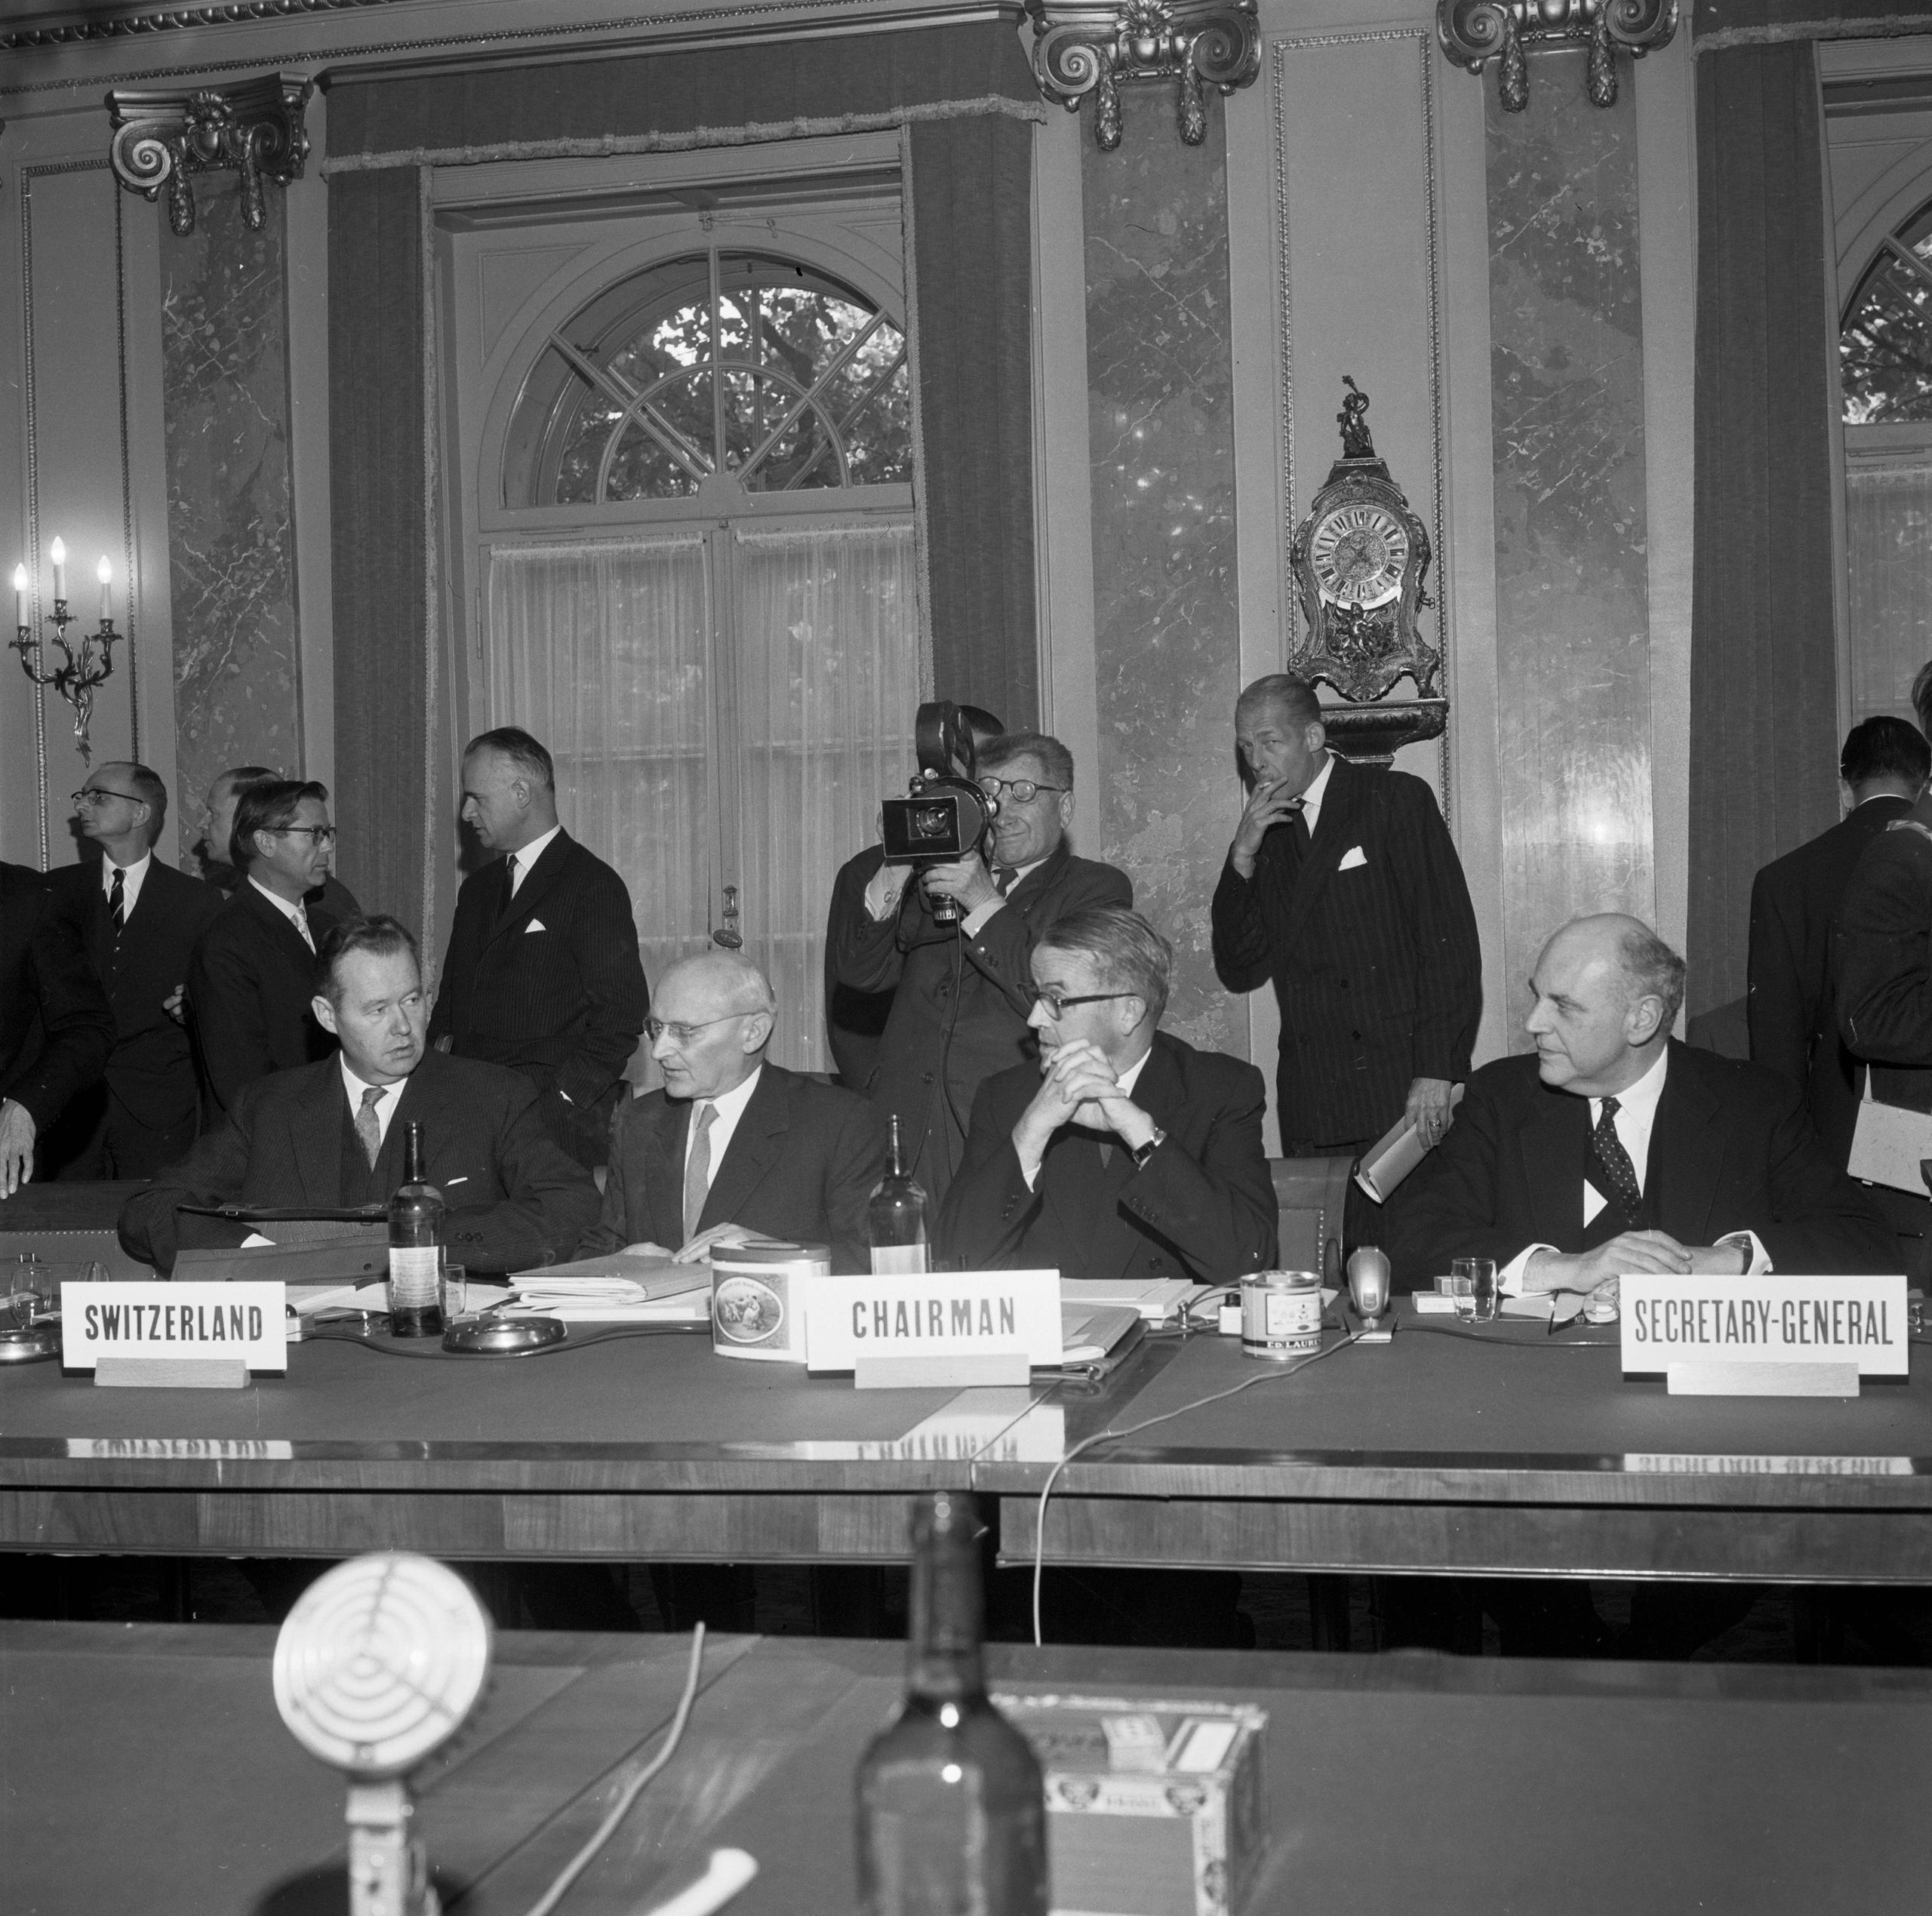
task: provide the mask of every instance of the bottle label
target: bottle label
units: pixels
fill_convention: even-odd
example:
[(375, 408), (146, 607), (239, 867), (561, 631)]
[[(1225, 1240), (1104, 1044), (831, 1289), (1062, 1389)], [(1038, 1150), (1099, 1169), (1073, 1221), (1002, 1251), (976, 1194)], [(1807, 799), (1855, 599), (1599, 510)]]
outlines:
[(923, 1275), (928, 1269), (928, 1247), (924, 1242), (907, 1245), (874, 1245), (871, 1250), (871, 1269), (875, 1275)]
[(389, 1300), (392, 1309), (427, 1309), (437, 1304), (441, 1255), (438, 1247), (411, 1247), (391, 1245), (389, 1253)]

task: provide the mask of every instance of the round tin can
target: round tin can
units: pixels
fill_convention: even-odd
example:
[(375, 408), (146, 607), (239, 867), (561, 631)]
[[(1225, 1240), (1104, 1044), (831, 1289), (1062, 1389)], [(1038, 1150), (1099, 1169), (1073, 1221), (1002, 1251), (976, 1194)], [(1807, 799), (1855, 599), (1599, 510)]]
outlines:
[(1315, 1352), (1321, 1349), (1322, 1302), (1321, 1277), (1314, 1272), (1266, 1271), (1247, 1275), (1241, 1280), (1243, 1354), (1247, 1356), (1280, 1361)]
[(802, 1285), (811, 1278), (830, 1273), (828, 1246), (777, 1242), (714, 1247), (709, 1257), (713, 1275), (712, 1302), (714, 1353), (734, 1358), (803, 1364), (805, 1361)]

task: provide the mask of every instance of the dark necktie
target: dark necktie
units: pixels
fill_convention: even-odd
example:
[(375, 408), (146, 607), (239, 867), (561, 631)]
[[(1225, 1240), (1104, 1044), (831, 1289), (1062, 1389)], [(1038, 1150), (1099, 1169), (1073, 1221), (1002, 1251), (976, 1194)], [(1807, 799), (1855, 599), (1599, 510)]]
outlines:
[(995, 871), (995, 881), (996, 890), (1001, 897), (1008, 896), (1017, 875), (1017, 868), (1001, 866)]
[(124, 930), (125, 924), (125, 875), (124, 869), (116, 866), (113, 870), (109, 902), (117, 943)]
[(354, 1128), (365, 1151), (371, 1170), (375, 1168), (382, 1141), (377, 1107), (383, 1093), (382, 1087), (365, 1087), (360, 1108), (354, 1118)]
[(1621, 1208), (1626, 1228), (1635, 1228), (1640, 1219), (1642, 1199), (1632, 1161), (1615, 1128), (1613, 1118), (1620, 1107), (1617, 1099), (1610, 1097), (1602, 1099), (1600, 1119), (1591, 1135), (1590, 1158), (1597, 1174), (1591, 1180), (1599, 1184), (1608, 1200)]
[(1305, 811), (1306, 798), (1299, 798), (1291, 801), (1292, 816), (1287, 823), (1297, 863), (1305, 860), (1311, 844), (1311, 835)]
[(517, 866), (517, 854), (512, 853), (506, 856), (503, 868), (503, 887), (499, 908), (498, 915), (500, 918), (507, 915), (512, 909), (515, 890)]

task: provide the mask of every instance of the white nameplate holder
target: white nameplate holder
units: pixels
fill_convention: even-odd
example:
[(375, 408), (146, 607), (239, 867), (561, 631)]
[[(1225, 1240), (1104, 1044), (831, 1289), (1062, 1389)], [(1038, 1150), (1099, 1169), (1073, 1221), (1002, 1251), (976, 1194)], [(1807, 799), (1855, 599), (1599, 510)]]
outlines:
[(1059, 1272), (1047, 1269), (815, 1278), (809, 1281), (805, 1301), (805, 1355), (809, 1371), (852, 1372), (857, 1389), (1025, 1385), (1034, 1367), (1057, 1367), (1063, 1350)]
[(96, 1385), (143, 1388), (242, 1389), (259, 1372), (285, 1373), (288, 1364), (285, 1285), (280, 1281), (186, 1282), (115, 1281), (62, 1284), (62, 1367), (68, 1371), (94, 1371)]
[(1905, 1382), (1910, 1375), (1905, 1278), (1779, 1275), (1741, 1278), (1624, 1275), (1620, 1283), (1622, 1364), (1626, 1379), (1664, 1379), (1671, 1395), (1856, 1397), (1863, 1379)]

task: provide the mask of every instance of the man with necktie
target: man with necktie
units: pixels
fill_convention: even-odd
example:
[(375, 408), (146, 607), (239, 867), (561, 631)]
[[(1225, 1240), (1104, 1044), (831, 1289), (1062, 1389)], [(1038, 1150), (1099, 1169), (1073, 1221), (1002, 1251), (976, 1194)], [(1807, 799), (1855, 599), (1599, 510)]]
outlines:
[(145, 1178), (181, 1155), (194, 1140), (199, 1117), (195, 1072), (189, 1036), (179, 1016), (180, 998), (195, 943), (220, 909), (208, 888), (156, 859), (152, 849), (166, 819), (167, 787), (151, 769), (134, 761), (109, 761), (93, 769), (74, 798), (82, 837), (100, 855), (48, 875), (48, 893), (86, 954), (107, 995), (115, 1017), (115, 1038), (103, 1078), (75, 1100), (47, 1140), (46, 1160), (61, 1179)]
[(315, 955), (337, 921), (328, 910), (305, 905), (305, 894), (322, 884), (331, 864), (336, 833), (328, 817), (327, 788), (313, 781), (269, 780), (246, 786), (237, 803), (230, 853), (244, 880), (202, 935), (189, 967), (187, 1001), (202, 1087), (203, 1128), (212, 1128), (230, 1111), (242, 1087), (263, 1076), (324, 1059), (336, 1049), (335, 1036), (318, 1020), (312, 1004)]
[(1256, 680), (1241, 693), (1235, 715), (1237, 749), (1254, 785), (1211, 903), (1212, 947), (1217, 973), (1228, 990), (1246, 993), (1272, 980), (1281, 1016), (1276, 1092), (1284, 1155), (1357, 1155), (1406, 1113), (1430, 1146), (1449, 1129), (1453, 1086), (1467, 1075), (1481, 1013), (1481, 965), (1478, 929), (1458, 857), (1428, 785), (1405, 773), (1355, 764), (1330, 752), (1315, 691), (1300, 678), (1279, 673)]
[[(231, 896), (245, 880), (229, 858), (235, 811), (242, 792), (250, 786), (284, 777), (283, 773), (256, 764), (225, 768), (211, 783), (203, 800), (209, 817), (206, 835), (195, 848), (202, 863), (202, 878), (224, 897)], [(339, 921), (363, 915), (359, 901), (331, 869), (321, 885), (304, 898), (306, 906), (321, 906)]]
[(557, 1139), (588, 1167), (605, 1162), (610, 1122), (650, 1004), (630, 896), (621, 876), (558, 824), (553, 760), (528, 732), (506, 726), (471, 740), (463, 758), (461, 817), (484, 850), (503, 853), (469, 875), (460, 886), (429, 1029), (435, 1047), (518, 1070), (538, 1089), (541, 1113)]
[(884, 1116), (864, 1099), (768, 1063), (764, 1054), (773, 1031), (776, 1000), (764, 973), (743, 955), (717, 949), (678, 964), (663, 976), (648, 1031), (664, 1087), (620, 1106), (615, 1122), (601, 1217), (578, 1248), (580, 1256), (628, 1249), (697, 1262), (712, 1247), (769, 1238), (827, 1244), (835, 1273), (861, 1273), (869, 1269), (866, 1204), (886, 1165), (887, 1130)]
[(1768, 1270), (1860, 1273), (1897, 1269), (1897, 1246), (1863, 1194), (1825, 1152), (1804, 1112), (1801, 1090), (1775, 1072), (1684, 1045), (1669, 1036), (1684, 992), (1683, 961), (1638, 919), (1603, 914), (1571, 921), (1543, 949), (1531, 981), (1535, 1001), (1525, 1025), (1537, 1050), (1494, 1062), (1472, 1075), (1454, 1126), (1390, 1206), (1389, 1249), (1399, 1290), (1423, 1285), (1457, 1256), (1494, 1258), (1506, 1293), (1592, 1293), (1626, 1272), (1742, 1275)]

